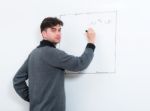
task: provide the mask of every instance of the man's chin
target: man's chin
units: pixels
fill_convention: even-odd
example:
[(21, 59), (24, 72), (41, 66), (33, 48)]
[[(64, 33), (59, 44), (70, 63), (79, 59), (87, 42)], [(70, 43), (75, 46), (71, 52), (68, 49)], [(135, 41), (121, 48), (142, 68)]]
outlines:
[(60, 42), (61, 41), (56, 41), (55, 44), (59, 44)]

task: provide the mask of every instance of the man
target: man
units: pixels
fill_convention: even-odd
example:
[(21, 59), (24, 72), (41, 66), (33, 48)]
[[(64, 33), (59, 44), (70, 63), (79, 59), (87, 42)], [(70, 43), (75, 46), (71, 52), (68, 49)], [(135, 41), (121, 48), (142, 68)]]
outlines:
[[(31, 52), (28, 57), (24, 63), (17, 72), (13, 79), (13, 83), (15, 91), (17, 92), (20, 97), (29, 102), (30, 102), (30, 111), (65, 111), (65, 100), (64, 79), (64, 70), (76, 71), (80, 71), (86, 68), (90, 63), (94, 55), (94, 51), (95, 47), (94, 43), (95, 41), (95, 34), (94, 29), (90, 28), (85, 32), (87, 37), (88, 42), (86, 47), (83, 53), (80, 57), (73, 56), (68, 54), (63, 51), (56, 48), (56, 44), (60, 43), (61, 37), (61, 27), (63, 26), (63, 22), (60, 19), (52, 17), (46, 17), (42, 22), (40, 28), (41, 28), (41, 32), (43, 39), (40, 43), (40, 45)], [(29, 80), (29, 86), (25, 83), (28, 78)]]

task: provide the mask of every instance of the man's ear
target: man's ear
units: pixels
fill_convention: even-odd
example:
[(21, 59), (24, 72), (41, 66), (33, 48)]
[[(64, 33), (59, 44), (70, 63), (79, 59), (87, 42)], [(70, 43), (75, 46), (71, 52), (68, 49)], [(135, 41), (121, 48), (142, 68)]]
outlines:
[(47, 35), (45, 30), (41, 32), (41, 33), (44, 39)]

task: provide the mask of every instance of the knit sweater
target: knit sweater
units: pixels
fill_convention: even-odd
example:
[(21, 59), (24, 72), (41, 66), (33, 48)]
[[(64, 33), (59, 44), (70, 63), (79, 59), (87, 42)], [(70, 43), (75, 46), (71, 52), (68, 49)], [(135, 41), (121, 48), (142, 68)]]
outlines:
[[(65, 111), (65, 105), (66, 101), (65, 98), (64, 80), (64, 76), (65, 70), (74, 71), (80, 71), (88, 67), (88, 66), (92, 60), (94, 53), (95, 45), (91, 43), (88, 43), (82, 55), (78, 57), (76, 56), (70, 55), (63, 51), (59, 49), (57, 49), (53, 43), (47, 40), (42, 40), (39, 46), (32, 50), (22, 66), (19, 69), (16, 73), (13, 79), (13, 85), (15, 90), (20, 97), (26, 101), (28, 101), (30, 105), (30, 111)], [(27, 86), (26, 80), (28, 79), (29, 84)]]

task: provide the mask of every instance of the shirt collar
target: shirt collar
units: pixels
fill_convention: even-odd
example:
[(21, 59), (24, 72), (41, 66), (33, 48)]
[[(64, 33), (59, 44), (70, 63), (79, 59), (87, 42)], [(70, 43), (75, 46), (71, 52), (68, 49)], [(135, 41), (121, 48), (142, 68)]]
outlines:
[(48, 46), (56, 48), (55, 44), (50, 41), (42, 39), (44, 40), (40, 41), (40, 45), (36, 48), (45, 47), (43, 46)]

